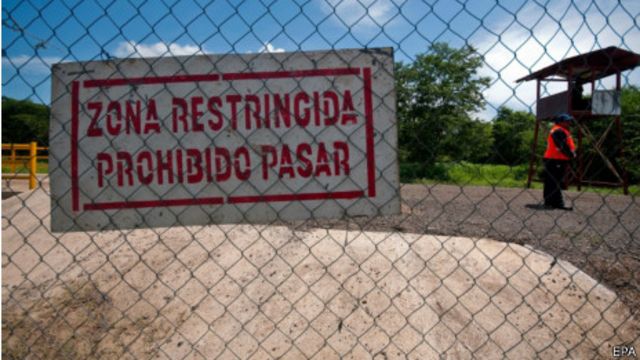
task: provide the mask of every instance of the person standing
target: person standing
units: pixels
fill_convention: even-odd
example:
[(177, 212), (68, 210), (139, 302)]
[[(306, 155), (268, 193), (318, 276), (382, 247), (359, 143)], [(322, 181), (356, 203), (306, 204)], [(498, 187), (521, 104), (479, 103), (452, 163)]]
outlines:
[(544, 206), (547, 208), (569, 210), (573, 208), (565, 206), (561, 190), (567, 169), (571, 160), (576, 157), (576, 148), (569, 129), (574, 119), (571, 115), (564, 113), (556, 116), (553, 120), (554, 122), (547, 139), (547, 147), (543, 157), (544, 167), (544, 188), (543, 192), (544, 200)]

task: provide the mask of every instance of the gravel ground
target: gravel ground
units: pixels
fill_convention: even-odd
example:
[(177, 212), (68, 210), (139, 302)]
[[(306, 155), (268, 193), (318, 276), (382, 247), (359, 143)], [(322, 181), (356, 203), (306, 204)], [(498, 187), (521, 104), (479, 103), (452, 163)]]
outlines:
[(490, 238), (506, 242), (528, 245), (546, 252), (560, 259), (567, 260), (599, 281), (612, 288), (635, 313), (640, 312), (640, 201), (637, 197), (591, 193), (565, 192), (565, 202), (574, 206), (574, 211), (550, 210), (534, 210), (525, 205), (539, 203), (542, 197), (541, 190), (445, 185), (411, 185), (402, 185), (401, 191), (403, 210), (401, 215), (372, 218), (360, 218), (347, 221), (307, 221), (296, 224), (302, 227), (352, 228), (365, 230), (402, 232), (452, 236), (467, 236), (477, 238)]

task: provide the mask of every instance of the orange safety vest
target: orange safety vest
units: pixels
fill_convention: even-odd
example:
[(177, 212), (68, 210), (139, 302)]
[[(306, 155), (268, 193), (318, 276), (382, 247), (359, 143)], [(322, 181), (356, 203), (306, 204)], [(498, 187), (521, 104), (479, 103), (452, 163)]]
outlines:
[(558, 125), (554, 125), (551, 129), (547, 139), (547, 147), (544, 156), (545, 159), (570, 160), (570, 158), (561, 151), (560, 148), (555, 145), (552, 135), (555, 131), (561, 131), (565, 132), (567, 138), (567, 142), (571, 151), (575, 151), (575, 145), (570, 132), (566, 129)]

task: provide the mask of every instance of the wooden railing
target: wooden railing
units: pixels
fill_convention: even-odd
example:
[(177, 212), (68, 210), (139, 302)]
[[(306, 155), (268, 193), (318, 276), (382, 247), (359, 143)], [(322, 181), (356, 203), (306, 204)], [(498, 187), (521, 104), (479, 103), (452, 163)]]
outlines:
[[(8, 162), (10, 173), (2, 173), (2, 179), (29, 179), (29, 189), (34, 189), (37, 185), (36, 169), (38, 158), (42, 159), (47, 157), (43, 156), (38, 157), (38, 151), (48, 151), (48, 147), (39, 147), (35, 141), (28, 144), (2, 144), (2, 151), (10, 151), (10, 155), (6, 158), (3, 154), (3, 161)], [(20, 174), (16, 173), (18, 163), (19, 164), (23, 164), (26, 163), (28, 171), (28, 174)], [(28, 155), (18, 155), (18, 152), (28, 152)]]

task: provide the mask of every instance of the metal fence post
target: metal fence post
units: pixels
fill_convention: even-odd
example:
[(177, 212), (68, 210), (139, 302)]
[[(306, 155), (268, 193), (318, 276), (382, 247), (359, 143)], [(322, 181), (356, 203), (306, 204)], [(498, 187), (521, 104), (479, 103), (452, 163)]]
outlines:
[(37, 185), (36, 171), (37, 163), (37, 142), (31, 141), (29, 148), (29, 188), (30, 190), (34, 189)]
[(11, 146), (10, 165), (11, 173), (15, 174), (16, 172), (16, 153), (15, 144), (12, 143)]

